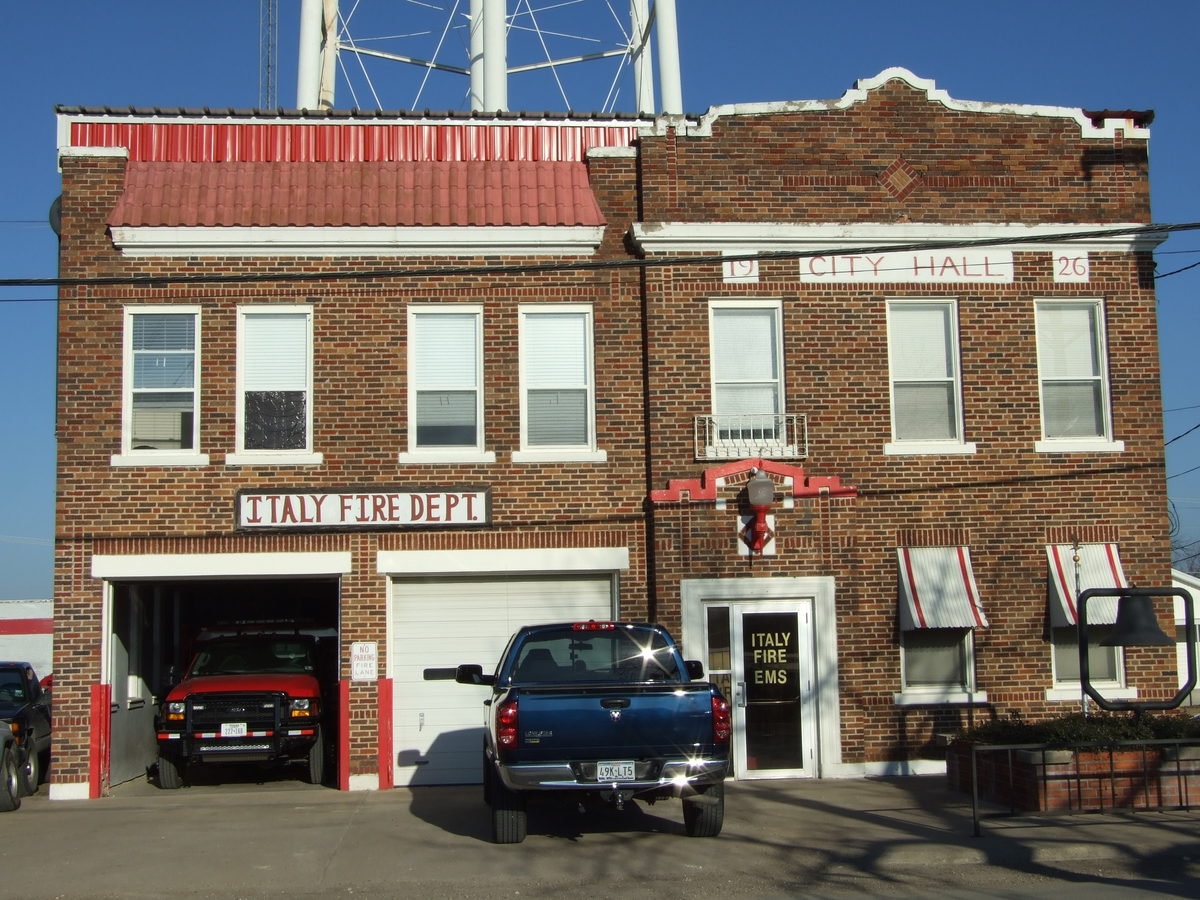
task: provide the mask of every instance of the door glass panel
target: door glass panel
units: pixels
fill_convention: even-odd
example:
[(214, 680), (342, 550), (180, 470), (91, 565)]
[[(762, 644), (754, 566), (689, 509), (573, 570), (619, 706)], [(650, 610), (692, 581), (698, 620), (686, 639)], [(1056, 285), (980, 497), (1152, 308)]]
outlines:
[(746, 612), (741, 617), (743, 668), (745, 683), (745, 720), (746, 764), (748, 769), (776, 769), (801, 768), (803, 759), (800, 706), (801, 692), (798, 615), (794, 612)]
[(731, 668), (731, 639), (729, 613), (729, 608), (725, 606), (709, 606), (706, 610), (707, 625), (708, 679), (717, 685), (727, 700), (733, 702)]

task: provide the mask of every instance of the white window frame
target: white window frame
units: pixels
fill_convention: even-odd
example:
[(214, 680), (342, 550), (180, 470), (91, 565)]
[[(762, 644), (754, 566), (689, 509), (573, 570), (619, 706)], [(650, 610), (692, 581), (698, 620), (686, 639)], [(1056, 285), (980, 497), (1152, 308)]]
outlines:
[[(987, 693), (976, 690), (975, 673), (974, 628), (965, 627), (948, 629), (919, 629), (900, 631), (900, 668), (902, 690), (894, 695), (894, 704), (900, 705), (987, 703)], [(908, 685), (908, 656), (914, 649), (908, 647), (908, 642), (914, 634), (935, 631), (950, 631), (961, 632), (959, 643), (964, 677), (958, 684), (928, 685)]]
[[(201, 307), (197, 305), (156, 304), (152, 305), (129, 305), (124, 308), (123, 329), (123, 373), (121, 439), (121, 452), (110, 457), (111, 466), (205, 466), (209, 464), (208, 454), (200, 452), (201, 370)], [(133, 401), (135, 378), (135, 353), (133, 347), (134, 322), (136, 318), (153, 315), (191, 315), (194, 321), (193, 350), (193, 384), (191, 388), (193, 406), (192, 449), (138, 449), (133, 446)]]
[[(597, 448), (596, 425), (594, 348), (594, 312), (591, 304), (575, 303), (522, 304), (518, 309), (520, 353), (520, 387), (521, 447), (511, 455), (514, 462), (524, 463), (561, 461), (570, 462), (605, 462), (608, 454)], [(567, 385), (535, 385), (527, 369), (530, 353), (528, 342), (528, 321), (540, 315), (564, 315), (582, 316), (584, 323), (584, 336), (583, 383)], [(584, 391), (586, 396), (586, 436), (584, 442), (568, 445), (531, 445), (529, 441), (529, 416), (528, 401), (529, 391), (540, 388), (556, 387)]]
[[(485, 450), (485, 396), (484, 387), (483, 304), (445, 303), (441, 304), (410, 304), (407, 310), (408, 349), (407, 354), (407, 450), (398, 454), (398, 462), (406, 464), (467, 463), (495, 463), (495, 452)], [(475, 354), (478, 362), (473, 389), (476, 395), (476, 445), (472, 447), (420, 447), (417, 443), (417, 422), (416, 417), (418, 388), (416, 366), (416, 354), (413, 349), (417, 318), (434, 315), (471, 315), (475, 317)]]
[[(720, 381), (717, 376), (717, 330), (716, 321), (718, 312), (724, 310), (765, 310), (773, 313), (775, 330), (775, 356), (777, 363), (775, 379), (778, 401), (778, 413), (781, 423), (780, 433), (771, 445), (777, 445), (782, 452), (787, 444), (787, 428), (783, 423), (787, 408), (783, 330), (782, 299), (731, 300), (714, 299), (709, 301), (708, 311), (710, 402), (711, 415), (716, 419), (718, 384), (732, 383)], [(724, 442), (717, 436), (712, 443), (719, 448)], [(739, 438), (728, 442), (735, 445), (743, 442)], [(714, 428), (715, 435), (720, 428)]]
[[(1034, 316), (1037, 345), (1038, 379), (1041, 439), (1035, 443), (1035, 451), (1041, 453), (1098, 452), (1123, 452), (1124, 442), (1113, 439), (1110, 374), (1106, 335), (1106, 313), (1103, 300), (1096, 298), (1035, 298), (1034, 303)], [(1098, 374), (1093, 376), (1100, 384), (1102, 433), (1093, 437), (1050, 437), (1046, 435), (1046, 406), (1045, 391), (1047, 382), (1053, 380), (1043, 375), (1041, 353), (1043, 337), (1038, 314), (1040, 310), (1052, 306), (1088, 306), (1094, 310), (1095, 328), (1092, 335), (1099, 368)]]
[[(1055, 639), (1058, 633), (1064, 630), (1076, 631), (1074, 626), (1057, 626), (1050, 629), (1048, 646), (1050, 650), (1053, 686), (1046, 691), (1046, 699), (1053, 701), (1080, 701), (1083, 695), (1082, 684), (1079, 678), (1065, 678), (1059, 675), (1057, 657), (1060, 646)], [(1094, 677), (1094, 673), (1089, 673), (1092, 684), (1106, 699), (1137, 699), (1138, 693), (1137, 688), (1127, 686), (1123, 647), (1113, 647), (1116, 675), (1116, 679), (1103, 679)], [(1089, 625), (1089, 630), (1093, 628), (1111, 629), (1111, 625)], [(1100, 634), (1095, 634), (1093, 645), (1104, 637)], [(1078, 653), (1078, 644), (1071, 642), (1076, 654)]]
[[(973, 454), (977, 452), (977, 444), (965, 440), (965, 419), (963, 407), (962, 370), (959, 329), (959, 311), (957, 298), (925, 296), (921, 297), (891, 298), (886, 301), (889, 406), (890, 410), (891, 438), (883, 447), (884, 455), (914, 455)], [(951, 343), (950, 353), (953, 369), (950, 377), (938, 380), (951, 382), (953, 387), (954, 419), (957, 437), (952, 439), (901, 439), (897, 437), (896, 404), (896, 386), (899, 381), (908, 382), (912, 379), (898, 379), (896, 371), (897, 365), (893, 335), (893, 311), (908, 306), (935, 306), (948, 310), (951, 325), (949, 335)]]
[[(239, 307), (237, 312), (236, 415), (236, 452), (226, 455), (226, 464), (240, 466), (273, 465), (317, 465), (323, 463), (323, 454), (313, 450), (314, 435), (313, 430), (315, 400), (313, 388), (314, 350), (313, 340), (314, 310), (309, 304), (253, 304)], [(248, 316), (279, 315), (299, 315), (305, 316), (307, 328), (306, 336), (307, 348), (305, 387), (306, 439), (304, 448), (292, 450), (272, 449), (248, 449), (244, 447), (245, 427), (245, 349), (246, 345), (245, 324)]]

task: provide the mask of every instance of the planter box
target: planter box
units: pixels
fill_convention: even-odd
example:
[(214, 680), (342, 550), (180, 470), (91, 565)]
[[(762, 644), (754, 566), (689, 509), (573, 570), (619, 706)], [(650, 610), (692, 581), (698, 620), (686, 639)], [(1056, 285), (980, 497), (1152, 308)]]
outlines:
[[(980, 799), (994, 802), (1018, 811), (1041, 812), (1074, 812), (1116, 809), (1150, 809), (1200, 806), (1200, 746), (1165, 746), (1127, 747), (1111, 750), (1086, 748), (1074, 750), (1027, 749), (983, 749), (990, 745), (979, 745), (976, 754), (976, 775)], [(971, 744), (956, 740), (947, 750), (947, 775), (950, 788), (971, 793)]]

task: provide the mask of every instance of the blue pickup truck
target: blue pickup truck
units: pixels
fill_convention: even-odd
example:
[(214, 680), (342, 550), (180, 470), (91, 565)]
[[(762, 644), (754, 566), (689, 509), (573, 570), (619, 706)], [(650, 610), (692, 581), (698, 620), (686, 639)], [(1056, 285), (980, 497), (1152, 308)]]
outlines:
[(700, 663), (685, 661), (667, 631), (654, 625), (588, 621), (523, 627), (512, 636), (493, 675), (485, 673), (480, 665), (458, 665), (454, 677), (460, 683), (492, 686), (483, 752), (484, 797), (491, 809), (494, 842), (518, 843), (527, 835), (526, 799), (532, 794), (565, 796), (580, 803), (594, 798), (620, 808), (634, 797), (650, 802), (669, 797), (682, 798), (685, 830), (690, 836), (715, 836), (721, 831), (724, 813), (724, 780), (729, 769), (730, 707), (716, 686), (704, 681)]

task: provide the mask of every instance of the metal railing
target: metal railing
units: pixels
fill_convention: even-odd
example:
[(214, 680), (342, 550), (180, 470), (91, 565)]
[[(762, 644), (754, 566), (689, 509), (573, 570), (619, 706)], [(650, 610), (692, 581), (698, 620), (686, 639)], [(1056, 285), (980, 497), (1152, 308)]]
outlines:
[(704, 415), (695, 417), (695, 459), (702, 460), (759, 457), (775, 459), (805, 459), (808, 455), (807, 417), (803, 414), (748, 414), (744, 415)]
[[(1200, 738), (1078, 743), (1067, 747), (1042, 744), (970, 744), (969, 770), (972, 801), (973, 835), (981, 836), (980, 755), (992, 758), (987, 773), (993, 801), (998, 793), (1007, 795), (1010, 816), (1022, 812), (1034, 814), (1137, 809), (1148, 810), (1175, 809), (1192, 810), (1192, 796), (1200, 787)], [(1019, 802), (1023, 789), (1038, 791), (1038, 810), (1029, 810)], [(1032, 786), (1029, 771), (1021, 772), (1017, 754), (1021, 754), (1034, 771)], [(1056, 792), (1068, 803), (1065, 808), (1053, 806)], [(1137, 761), (1131, 766), (1124, 757), (1131, 752)], [(1089, 757), (1088, 765), (1080, 758), (1085, 754)]]

